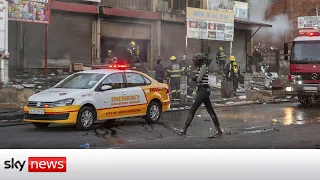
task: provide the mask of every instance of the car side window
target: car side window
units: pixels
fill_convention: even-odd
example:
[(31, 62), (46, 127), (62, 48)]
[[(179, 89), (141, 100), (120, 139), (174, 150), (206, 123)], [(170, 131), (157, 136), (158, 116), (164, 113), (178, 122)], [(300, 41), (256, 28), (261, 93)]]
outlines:
[(142, 76), (140, 74), (136, 73), (125, 73), (126, 78), (128, 87), (131, 87), (142, 86), (146, 85), (144, 80)]
[(124, 88), (124, 82), (123, 77), (121, 73), (115, 73), (117, 74), (112, 74), (105, 78), (102, 83), (102, 87), (104, 85), (108, 85), (112, 87), (112, 89), (117, 89)]
[(143, 76), (144, 79), (146, 83), (146, 85), (150, 85), (151, 83), (151, 82), (147, 77)]

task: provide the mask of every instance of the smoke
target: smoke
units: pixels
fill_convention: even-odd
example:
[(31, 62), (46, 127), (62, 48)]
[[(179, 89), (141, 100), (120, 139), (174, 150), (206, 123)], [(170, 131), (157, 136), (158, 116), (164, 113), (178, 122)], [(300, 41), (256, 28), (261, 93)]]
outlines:
[[(250, 20), (252, 21), (270, 24), (273, 26), (272, 28), (268, 27), (262, 27), (259, 31), (255, 36), (254, 39), (262, 40), (266, 40), (270, 41), (270, 40), (274, 43), (279, 42), (283, 40), (283, 38), (290, 29), (290, 25), (289, 20), (286, 14), (279, 14), (273, 17), (272, 19), (268, 20), (265, 19), (265, 14), (271, 6), (274, 1), (270, 0), (250, 0)], [(252, 30), (255, 32), (256, 28)]]

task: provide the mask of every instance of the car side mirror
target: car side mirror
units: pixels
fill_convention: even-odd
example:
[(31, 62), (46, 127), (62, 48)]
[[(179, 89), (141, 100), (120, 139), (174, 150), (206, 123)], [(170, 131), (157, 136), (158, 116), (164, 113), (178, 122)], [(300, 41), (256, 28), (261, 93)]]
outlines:
[(101, 91), (104, 91), (112, 89), (112, 86), (107, 85), (103, 85), (101, 88)]

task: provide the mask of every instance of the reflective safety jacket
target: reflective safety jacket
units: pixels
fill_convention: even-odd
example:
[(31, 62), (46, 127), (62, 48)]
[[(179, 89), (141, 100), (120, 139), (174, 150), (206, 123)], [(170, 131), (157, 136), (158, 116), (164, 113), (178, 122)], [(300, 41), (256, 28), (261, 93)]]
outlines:
[(240, 66), (236, 64), (238, 63), (235, 62), (231, 62), (227, 64), (225, 68), (225, 74), (228, 79), (234, 80), (238, 80), (238, 79), (240, 75)]
[(177, 62), (172, 62), (167, 69), (167, 77), (171, 79), (174, 78), (180, 78), (182, 74), (184, 71)]
[(217, 63), (220, 61), (226, 61), (226, 56), (225, 52), (222, 51), (222, 52), (219, 51), (216, 56)]

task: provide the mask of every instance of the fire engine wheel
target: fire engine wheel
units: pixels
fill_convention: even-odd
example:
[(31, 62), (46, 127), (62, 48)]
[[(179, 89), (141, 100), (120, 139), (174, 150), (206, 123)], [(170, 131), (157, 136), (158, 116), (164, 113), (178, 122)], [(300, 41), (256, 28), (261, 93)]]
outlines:
[(304, 106), (310, 106), (312, 103), (312, 97), (308, 96), (299, 96), (298, 98), (301, 105)]
[(161, 104), (159, 102), (155, 101), (151, 101), (149, 105), (148, 104), (147, 113), (145, 117), (146, 122), (150, 124), (154, 124), (158, 122), (160, 118), (162, 110)]

